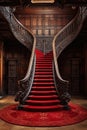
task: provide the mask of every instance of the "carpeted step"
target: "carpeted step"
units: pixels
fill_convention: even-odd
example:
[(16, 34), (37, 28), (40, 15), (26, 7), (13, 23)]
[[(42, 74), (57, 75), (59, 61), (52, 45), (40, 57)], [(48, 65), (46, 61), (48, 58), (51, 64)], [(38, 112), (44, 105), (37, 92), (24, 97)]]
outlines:
[(46, 75), (52, 75), (54, 73), (50, 72), (35, 72), (36, 76), (37, 74), (41, 75), (45, 74)]
[(37, 90), (39, 91), (33, 90), (32, 90), (30, 94), (31, 95), (55, 95), (56, 93), (56, 91), (54, 90), (45, 91), (41, 91)]
[(52, 66), (52, 63), (43, 63), (45, 64), (41, 63), (36, 63), (36, 67), (37, 65), (41, 66), (45, 66), (46, 64), (46, 68), (48, 66)]
[(43, 74), (44, 75), (37, 74), (39, 75), (35, 75), (35, 78), (53, 78), (53, 75), (49, 75)]
[(48, 69), (51, 68), (52, 70), (52, 65), (50, 66), (46, 66), (42, 65), (44, 66), (38, 66), (37, 64), (36, 69), (40, 68), (38, 69), (43, 68), (41, 69), (45, 68), (43, 69), (48, 68)]
[(43, 63), (41, 62), (46, 63), (52, 63), (52, 59), (44, 59), (40, 60), (40, 59), (35, 62), (37, 63)]
[(45, 82), (35, 82), (34, 81), (33, 86), (37, 85), (35, 86), (41, 86), (41, 87), (46, 85), (47, 86), (53, 86), (55, 84), (52, 82), (47, 82), (49, 83)]
[(36, 86), (32, 87), (32, 91), (33, 90), (39, 91), (37, 90), (42, 91), (46, 91), (50, 90), (54, 90), (56, 89), (52, 86), (53, 87), (46, 86), (48, 87), (42, 87), (44, 86), (41, 87)]
[(42, 95), (44, 96), (40, 95), (39, 96), (37, 95), (31, 95), (26, 99), (39, 100), (52, 100), (56, 99), (54, 100), (58, 99), (58, 96), (56, 95), (46, 95), (48, 96), (44, 95), (46, 96)]
[(47, 106), (58, 105), (60, 103), (59, 100), (41, 100), (43, 101), (39, 100), (28, 100), (24, 103), (27, 105), (40, 106)]
[(52, 72), (52, 71), (51, 67), (50, 69), (46, 68), (39, 68), (34, 71), (36, 72)]
[(45, 77), (43, 78), (36, 78), (38, 77), (34, 78), (34, 81), (38, 81), (36, 82), (44, 80), (42, 81), (46, 80), (44, 81), (48, 82), (46, 81), (50, 82), (54, 82), (53, 78), (52, 77), (48, 78), (50, 77), (46, 78)]
[(48, 61), (44, 60), (40, 61), (42, 60), (38, 61), (37, 60), (36, 64), (43, 64), (41, 63), (46, 64), (52, 64), (52, 61), (50, 60), (46, 60)]
[(41, 81), (50, 82), (54, 82), (53, 78), (37, 78), (37, 76), (34, 80), (34, 82), (41, 82), (39, 81), (43, 82)]
[(63, 109), (62, 105), (57, 104), (59, 105), (54, 105), (50, 106), (46, 105), (48, 106), (38, 106), (28, 105), (24, 106), (23, 110), (26, 111), (28, 111), (37, 112), (35, 111), (40, 112), (45, 112), (54, 111), (58, 111), (63, 110)]
[(40, 88), (44, 87), (45, 88), (49, 88), (54, 87), (54, 89), (56, 88), (52, 85), (41, 85), (43, 86), (37, 85), (33, 85), (32, 88), (35, 87)]
[(52, 65), (47, 65), (41, 64), (43, 65), (38, 64), (38, 66), (36, 63), (36, 69), (39, 68), (49, 68), (47, 69), (52, 68)]
[(36, 64), (37, 63), (48, 63), (52, 64), (52, 61), (50, 60), (37, 60)]

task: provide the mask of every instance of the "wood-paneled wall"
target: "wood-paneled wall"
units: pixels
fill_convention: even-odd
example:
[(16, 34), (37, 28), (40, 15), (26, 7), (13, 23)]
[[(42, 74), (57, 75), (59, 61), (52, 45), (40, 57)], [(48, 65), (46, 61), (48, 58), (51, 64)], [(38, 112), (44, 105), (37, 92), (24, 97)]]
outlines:
[[(70, 95), (74, 95), (78, 96), (78, 95), (87, 97), (87, 34), (82, 28), (82, 30), (76, 39), (63, 51), (58, 60), (59, 62), (59, 66), (60, 72), (63, 78), (64, 79), (68, 80), (70, 82), (69, 91), (72, 94)], [(87, 23), (85, 26), (87, 27)]]
[(32, 7), (22, 8), (18, 8), (15, 13), (15, 15), (20, 22), (35, 35), (37, 39), (36, 48), (40, 50), (44, 53), (46, 53), (52, 50), (52, 43), (54, 35), (55, 35), (74, 17), (77, 11), (77, 8), (73, 9), (71, 8), (73, 7), (66, 7), (62, 8), (56, 7), (51, 7), (41, 6), (43, 7), (37, 6), (39, 7)]
[(18, 90), (18, 80), (22, 79), (23, 77), (24, 79), (25, 74), (26, 74), (29, 62), (30, 53), (29, 50), (22, 45), (16, 42), (13, 42), (9, 41), (5, 43), (4, 44), (4, 62), (5, 60), (4, 69), (5, 72), (4, 77), (4, 93), (7, 94), (11, 95), (15, 94)]
[(26, 27), (28, 27), (26, 28), (30, 30), (37, 36), (53, 36), (63, 27), (73, 18), (76, 12), (77, 8), (73, 10), (71, 7), (64, 7), (63, 9), (56, 7), (29, 7), (30, 8), (26, 8), (22, 9), (23, 8), (17, 9), (17, 10), (15, 14), (19, 21)]

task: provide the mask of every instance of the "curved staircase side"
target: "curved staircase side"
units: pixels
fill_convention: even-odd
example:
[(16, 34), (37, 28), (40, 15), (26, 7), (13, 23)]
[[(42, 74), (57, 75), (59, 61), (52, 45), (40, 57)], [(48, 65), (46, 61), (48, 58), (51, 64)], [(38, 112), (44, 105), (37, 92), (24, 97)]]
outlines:
[(14, 9), (13, 7), (13, 9), (9, 7), (2, 7), (4, 6), (0, 7), (0, 12), (7, 21), (13, 34), (18, 41), (22, 44), (28, 48), (31, 53), (30, 60), (29, 58), (29, 63), (27, 73), (26, 73), (24, 78), (18, 81), (18, 85), (19, 89), (18, 93), (16, 94), (15, 101), (19, 101), (19, 106), (17, 107), (19, 107), (21, 103), (22, 105), (29, 94), (32, 86), (32, 85), (34, 74), (35, 68), (34, 70), (35, 66), (35, 54), (36, 40), (35, 36), (17, 20), (13, 13)]
[[(81, 17), (84, 16), (84, 12), (82, 15), (82, 11), (81, 8), (79, 8), (76, 15), (75, 16), (61, 31), (56, 34), (53, 40), (52, 46), (53, 48), (53, 56), (54, 60), (53, 62), (54, 70), (53, 68), (54, 77), (55, 85), (57, 92), (62, 104), (63, 104), (67, 107), (68, 107), (68, 103), (71, 99), (71, 95), (68, 93), (69, 81), (63, 79), (60, 74), (58, 64), (58, 59), (63, 50), (76, 38), (80, 31), (82, 27), (83, 22), (85, 17)], [(85, 15), (87, 15), (86, 13)]]

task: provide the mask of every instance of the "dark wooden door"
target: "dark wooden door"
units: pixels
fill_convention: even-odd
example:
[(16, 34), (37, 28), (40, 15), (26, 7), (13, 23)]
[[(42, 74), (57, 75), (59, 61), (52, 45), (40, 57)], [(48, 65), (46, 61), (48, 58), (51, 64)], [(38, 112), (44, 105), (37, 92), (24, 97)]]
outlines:
[(11, 95), (15, 94), (17, 87), (17, 61), (15, 60), (8, 60), (8, 78), (7, 76), (8, 82), (8, 94)]

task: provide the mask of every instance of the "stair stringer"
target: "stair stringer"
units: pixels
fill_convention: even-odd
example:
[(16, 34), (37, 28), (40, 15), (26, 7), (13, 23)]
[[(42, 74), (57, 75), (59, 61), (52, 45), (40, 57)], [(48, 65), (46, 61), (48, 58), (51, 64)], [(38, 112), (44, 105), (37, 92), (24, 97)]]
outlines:
[(66, 106), (68, 106), (68, 102), (70, 101), (71, 97), (69, 93), (68, 94), (69, 81), (62, 79), (62, 78), (59, 71), (58, 63), (58, 59), (62, 51), (76, 38), (80, 31), (81, 30), (84, 19), (83, 20), (82, 15), (80, 9), (79, 9), (76, 15), (62, 30), (54, 37), (52, 45), (53, 49), (54, 65), (54, 71), (53, 69), (54, 76), (55, 86), (60, 99), (62, 103)]

